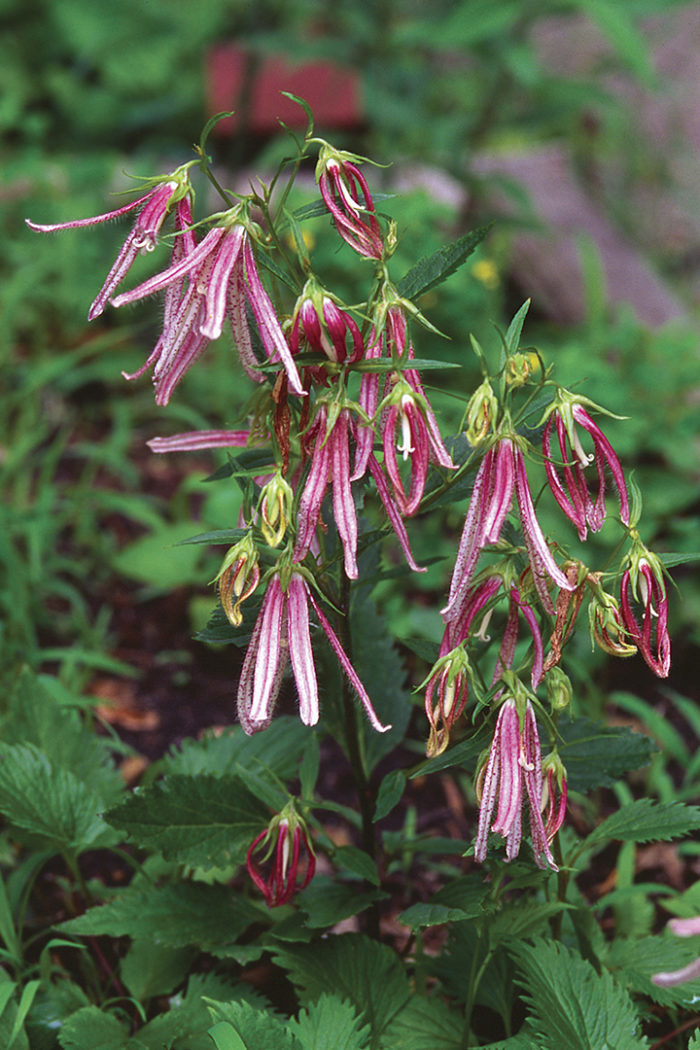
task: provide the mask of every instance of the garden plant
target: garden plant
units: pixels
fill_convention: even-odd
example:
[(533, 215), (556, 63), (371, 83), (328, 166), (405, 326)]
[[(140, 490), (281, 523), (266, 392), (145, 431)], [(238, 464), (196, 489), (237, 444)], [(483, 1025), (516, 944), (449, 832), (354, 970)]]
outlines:
[[(421, 340), (439, 345), (429, 306), (449, 279), (453, 291), (489, 230), (482, 226), (399, 270), (400, 231), (373, 186), (374, 163), (316, 136), (311, 110), (298, 98), (309, 122), (304, 136), (288, 132), (288, 148), (275, 173), (240, 193), (228, 189), (207, 151), (218, 116), (208, 123), (193, 157), (169, 172), (142, 179), (134, 197), (101, 215), (52, 224), (50, 215), (33, 215), (27, 224), (35, 233), (89, 238), (95, 225), (124, 221), (126, 238), (89, 310), (89, 319), (149, 299), (160, 326), (147, 360), (125, 380), (153, 384), (157, 407), (177, 401), (179, 384), (224, 333), (232, 333), (231, 405), (245, 407), (229, 428), (194, 429), (149, 440), (153, 457), (223, 455), (206, 486), (234, 489), (240, 512), (227, 528), (192, 534), (184, 543), (218, 549), (217, 607), (198, 639), (231, 652), (231, 725), (174, 747), (129, 791), (114, 767), (115, 741), (28, 667), (15, 674), (0, 731), (0, 810), (7, 821), (0, 888), (0, 1042), (9, 1048), (81, 1050), (469, 1050), (632, 1050), (655, 1046), (699, 1048), (698, 894), (633, 881), (636, 845), (680, 840), (700, 828), (700, 809), (678, 798), (654, 799), (622, 779), (651, 762), (655, 743), (642, 733), (592, 717), (576, 699), (582, 659), (643, 661), (647, 675), (666, 679), (672, 658), (668, 626), (672, 560), (645, 544), (643, 494), (614, 447), (627, 421), (590, 398), (583, 383), (559, 386), (556, 367), (526, 340), (528, 301), (486, 348), (470, 334), (442, 360), (422, 354)], [(442, 636), (396, 640), (378, 599), (390, 591), (406, 604), (433, 601)], [(338, 290), (314, 263), (314, 228), (322, 223), (336, 238), (334, 269), (346, 267), (355, 285)], [(462, 830), (422, 820), (422, 799), (434, 799), (447, 782), (461, 800)], [(295, 205), (296, 181), (312, 170), (319, 190), (315, 200)], [(588, 876), (594, 862), (615, 875), (594, 899)], [(155, 260), (154, 272), (138, 282), (129, 273), (146, 253)], [(650, 898), (656, 891), (676, 917), (667, 931)], [(455, 404), (449, 433), (432, 402)], [(416, 581), (428, 571), (436, 586), (422, 591)]]

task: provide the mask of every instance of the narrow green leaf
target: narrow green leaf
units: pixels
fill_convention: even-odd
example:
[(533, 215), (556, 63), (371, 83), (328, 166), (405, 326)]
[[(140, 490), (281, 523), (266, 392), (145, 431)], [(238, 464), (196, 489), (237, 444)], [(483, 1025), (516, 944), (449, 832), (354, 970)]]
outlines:
[(384, 777), (380, 785), (375, 808), (374, 821), (379, 821), (388, 815), (398, 803), (403, 795), (406, 782), (405, 774), (400, 770), (393, 770)]
[(302, 759), (299, 769), (300, 790), (302, 799), (312, 800), (320, 768), (320, 748), (317, 734), (311, 732), (310, 736), (305, 734), (305, 745)]
[(208, 1034), (213, 1040), (217, 1050), (249, 1050), (241, 1037), (229, 1023), (225, 1021), (221, 1021), (208, 1029)]
[(235, 543), (243, 537), (248, 531), (246, 528), (237, 528), (235, 529), (220, 529), (198, 534), (178, 541), (174, 546), (182, 546), (192, 544), (209, 544), (207, 545), (227, 544), (226, 545)]
[(379, 877), (375, 861), (365, 851), (352, 846), (341, 846), (336, 849), (333, 855), (333, 861), (339, 868), (347, 870), (376, 886), (379, 885)]
[(522, 329), (531, 303), (531, 299), (527, 299), (515, 314), (509, 326), (505, 336), (506, 347), (509, 354), (515, 354), (519, 348)]
[(451, 244), (440, 248), (430, 256), (420, 259), (400, 280), (397, 287), (399, 294), (408, 299), (415, 299), (444, 281), (460, 267), (489, 233), (492, 223), (467, 233)]
[(470, 917), (468, 912), (459, 908), (449, 907), (443, 904), (425, 903), (417, 903), (400, 913), (397, 918), (399, 922), (414, 931), (427, 927), (464, 920)]
[(34, 1001), (37, 992), (42, 982), (36, 979), (29, 982), (23, 987), (12, 1028), (10, 1034), (9, 1042), (7, 1045), (7, 1050), (11, 1050), (20, 1034), (23, 1030), (24, 1022)]

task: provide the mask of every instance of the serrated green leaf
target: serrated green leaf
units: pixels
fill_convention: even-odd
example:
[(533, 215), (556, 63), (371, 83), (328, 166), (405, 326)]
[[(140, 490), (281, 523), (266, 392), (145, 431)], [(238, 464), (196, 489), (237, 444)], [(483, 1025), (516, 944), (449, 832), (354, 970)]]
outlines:
[(424, 903), (416, 903), (398, 915), (397, 921), (415, 931), (427, 927), (463, 920), (469, 917), (469, 913), (459, 908), (450, 907), (444, 904)]
[(205, 1004), (205, 999), (246, 1001), (258, 1009), (267, 1009), (267, 1000), (247, 984), (231, 984), (223, 978), (212, 973), (204, 975), (195, 975), (190, 978), (185, 995), (177, 995), (171, 998), (169, 1011), (159, 1014), (138, 1032), (138, 1038), (148, 1050), (212, 1050), (212, 1042), (207, 1033), (211, 1026), (211, 1015)]
[(351, 1004), (335, 995), (323, 994), (318, 1000), (300, 1011), (297, 1019), (290, 1022), (289, 1029), (296, 1038), (301, 1050), (347, 1050), (368, 1050), (369, 1030), (367, 1026), (363, 1026), (360, 1018)]
[(438, 997), (427, 998), (422, 996), (415, 996), (399, 1013), (382, 1035), (381, 1046), (382, 1050), (461, 1050), (463, 1045), (464, 1021), (462, 1014), (450, 1008)]
[(192, 958), (192, 952), (187, 949), (175, 948), (160, 944), (144, 935), (136, 938), (121, 962), (120, 969), (122, 979), (128, 990), (138, 1001), (143, 1002), (155, 996), (171, 994), (177, 986), (185, 981)]
[(570, 789), (585, 792), (600, 786), (611, 786), (626, 773), (649, 764), (655, 749), (654, 742), (645, 735), (633, 732), (629, 727), (611, 726), (593, 722), (586, 718), (578, 718), (570, 720), (562, 720), (557, 727), (563, 742), (559, 746), (559, 753), (567, 771), (567, 781)]
[(395, 952), (388, 947), (359, 934), (343, 934), (316, 943), (283, 948), (274, 952), (276, 961), (287, 971), (290, 979), (297, 989), (304, 1005), (317, 999), (324, 993), (333, 994), (350, 1002), (358, 1014), (369, 1026), (374, 1040), (378, 1040), (411, 997), (411, 990), (404, 970)]
[(96, 1006), (87, 1006), (80, 1009), (65, 1019), (58, 1032), (58, 1038), (62, 1050), (125, 1050), (128, 1037), (127, 1028), (112, 1014), (105, 1013)]
[(216, 777), (209, 775), (187, 776), (176, 775), (165, 778), (151, 787), (136, 791), (126, 802), (108, 812), (105, 817), (109, 824), (122, 831), (141, 846), (160, 850), (166, 859), (203, 868), (242, 863), (252, 840), (268, 823), (269, 812), (259, 799), (247, 789), (240, 779), (232, 776)]
[(555, 941), (538, 939), (533, 945), (520, 942), (511, 949), (519, 967), (518, 981), (525, 989), (524, 997), (530, 1008), (529, 1021), (536, 1033), (542, 1050), (594, 1050), (646, 1050), (649, 1044), (639, 1033), (640, 1019), (627, 992), (616, 985), (609, 973), (598, 974), (592, 965), (573, 950)]
[(365, 851), (352, 846), (342, 846), (335, 849), (333, 860), (338, 867), (343, 868), (357, 875), (376, 886), (379, 885), (379, 877), (375, 861)]
[(170, 948), (180, 948), (192, 945), (212, 954), (226, 954), (226, 949), (235, 943), (248, 926), (260, 918), (260, 912), (242, 897), (233, 895), (227, 887), (181, 881), (171, 886), (141, 888), (128, 887), (124, 892), (107, 903), (90, 909), (83, 915), (65, 922), (58, 928), (62, 931), (83, 936), (127, 936), (137, 939), (149, 938), (155, 944)]
[(266, 731), (248, 737), (239, 726), (228, 728), (220, 733), (207, 733), (198, 739), (188, 738), (172, 748), (159, 767), (168, 775), (196, 776), (206, 774), (219, 777), (232, 774), (237, 767), (259, 772), (264, 766), (283, 782), (292, 778), (297, 774), (300, 760), (314, 736), (313, 731), (303, 725), (298, 718), (282, 715), (275, 718)]
[(700, 997), (700, 978), (669, 987), (659, 987), (651, 981), (652, 975), (662, 972), (673, 972), (686, 966), (697, 958), (697, 949), (692, 942), (670, 935), (662, 936), (649, 936), (631, 939), (617, 938), (610, 943), (605, 962), (617, 980), (633, 993), (643, 995), (664, 1006), (691, 1004)]
[(52, 690), (57, 680), (42, 679), (26, 667), (18, 677), (9, 693), (0, 723), (0, 740), (5, 744), (32, 744), (47, 757), (53, 769), (66, 769), (100, 796), (103, 808), (116, 802), (124, 786), (113, 761), (108, 741), (98, 736), (83, 724), (79, 712), (72, 706), (80, 700), (65, 689), (55, 696)]
[(647, 797), (631, 802), (605, 820), (585, 839), (583, 844), (586, 849), (611, 840), (617, 840), (633, 842), (666, 841), (682, 837), (700, 828), (700, 807), (689, 806), (679, 802), (657, 803)]
[(697, 1028), (692, 1034), (689, 1041), (687, 1050), (700, 1050), (700, 1028)]
[(502, 909), (490, 917), (488, 929), (489, 940), (492, 945), (516, 939), (528, 938), (546, 929), (551, 918), (572, 906), (565, 903), (556, 901), (546, 902), (523, 900), (505, 904)]
[(261, 1011), (247, 1002), (216, 1002), (208, 999), (207, 1004), (213, 1022), (226, 1022), (241, 1038), (246, 1050), (269, 1050), (273, 1047), (277, 1050), (300, 1050), (297, 1041), (280, 1019), (270, 1011)]
[(65, 769), (55, 769), (45, 755), (32, 745), (0, 745), (0, 811), (16, 830), (17, 835), (40, 849), (76, 853), (114, 840), (114, 835), (101, 818), (102, 800), (97, 793), (83, 783), (71, 772)]
[(379, 787), (373, 820), (379, 821), (389, 814), (399, 802), (405, 789), (406, 778), (404, 773), (400, 770), (393, 770), (384, 777)]
[(343, 883), (325, 876), (316, 876), (309, 886), (296, 896), (296, 903), (306, 913), (308, 926), (314, 930), (333, 926), (347, 918), (361, 913), (378, 900), (383, 899), (388, 896), (377, 890), (369, 891), (358, 883), (351, 884)]
[(451, 244), (441, 247), (432, 254), (419, 260), (403, 277), (399, 282), (397, 288), (400, 295), (408, 299), (415, 299), (444, 281), (460, 267), (489, 233), (492, 223), (467, 233)]

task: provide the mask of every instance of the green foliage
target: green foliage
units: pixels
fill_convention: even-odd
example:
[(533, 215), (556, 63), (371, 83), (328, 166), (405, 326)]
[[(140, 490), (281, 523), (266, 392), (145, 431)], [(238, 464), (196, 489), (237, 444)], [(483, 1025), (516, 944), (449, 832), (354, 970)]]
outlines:
[(685, 836), (700, 827), (700, 808), (689, 806), (676, 802), (655, 804), (652, 799), (643, 798), (633, 801), (603, 821), (585, 840), (585, 848), (598, 847), (608, 841), (616, 839), (631, 842), (646, 842), (656, 840), (667, 841)]
[(64, 1022), (59, 1032), (59, 1042), (62, 1050), (137, 1050), (141, 1044), (137, 1041), (128, 1040), (126, 1026), (113, 1014), (105, 1013), (95, 1006), (86, 1006), (76, 1011)]
[(559, 1050), (565, 1046), (573, 1050), (590, 1050), (607, 1047), (611, 1050), (639, 1050), (650, 1045), (639, 1033), (639, 1018), (627, 993), (615, 983), (609, 972), (599, 974), (590, 963), (573, 950), (555, 942), (540, 939), (531, 944), (521, 943), (511, 949), (519, 967), (518, 981), (523, 987), (526, 1000), (531, 1011), (530, 1021), (542, 1050)]
[(488, 225), (469, 232), (455, 242), (438, 250), (429, 257), (421, 259), (398, 283), (399, 294), (409, 299), (415, 299), (436, 287), (456, 272), (484, 239), (492, 227)]
[(651, 981), (652, 975), (662, 972), (672, 972), (681, 969), (697, 958), (697, 949), (693, 944), (673, 936), (648, 936), (628, 939), (618, 938), (609, 945), (605, 961), (606, 965), (619, 983), (627, 987), (631, 993), (644, 996), (666, 1007), (683, 1004), (690, 1005), (700, 992), (700, 978), (670, 987), (660, 987)]
[(329, 928), (350, 917), (361, 913), (371, 906), (374, 902), (385, 898), (386, 894), (376, 890), (372, 891), (358, 883), (344, 883), (319, 875), (312, 882), (304, 891), (297, 896), (297, 902), (307, 915), (306, 922), (310, 929)]
[(131, 937), (135, 942), (147, 937), (154, 945), (172, 949), (195, 946), (212, 954), (224, 957), (244, 931), (261, 916), (258, 910), (244, 899), (235, 899), (225, 887), (182, 881), (170, 886), (141, 888), (129, 887), (113, 899), (61, 924), (61, 931), (72, 935), (89, 936)]
[(324, 1050), (331, 1045), (336, 1050), (368, 1050), (369, 1029), (362, 1022), (350, 1003), (333, 994), (322, 994), (317, 1001), (309, 1004), (300, 1011), (297, 1019), (290, 1022), (289, 1028), (300, 1046), (301, 1050)]
[(249, 844), (258, 832), (268, 823), (269, 813), (258, 797), (249, 790), (240, 777), (230, 775), (218, 777), (209, 774), (194, 776), (177, 775), (168, 777), (149, 788), (143, 789), (106, 814), (107, 822), (124, 833), (140, 845), (160, 850), (166, 859), (206, 868), (244, 861)]
[(646, 736), (621, 726), (610, 726), (582, 717), (560, 722), (557, 727), (563, 741), (558, 750), (567, 771), (567, 781), (570, 788), (585, 793), (595, 787), (609, 787), (627, 772), (649, 764), (654, 750), (653, 742)]
[(235, 1040), (227, 1041), (225, 1035), (225, 1028), (219, 1029), (222, 1041), (217, 1040), (217, 1046), (222, 1050), (239, 1050), (239, 1045), (248, 1050), (268, 1050), (272, 1046), (281, 1050), (300, 1050), (299, 1044), (283, 1022), (269, 1011), (263, 1012), (245, 1001), (224, 1003), (211, 1001), (208, 1005), (212, 1018), (218, 1025), (227, 1024), (240, 1039), (238, 1046)]

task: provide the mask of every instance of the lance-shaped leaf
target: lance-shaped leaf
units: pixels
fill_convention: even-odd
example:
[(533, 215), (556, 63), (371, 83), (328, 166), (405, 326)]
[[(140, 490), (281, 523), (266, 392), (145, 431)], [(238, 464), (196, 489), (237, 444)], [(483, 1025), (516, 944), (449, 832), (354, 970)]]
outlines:
[(440, 284), (455, 272), (473, 252), (490, 231), (492, 223), (467, 233), (451, 244), (439, 248), (431, 255), (420, 259), (401, 279), (397, 287), (399, 294), (408, 299), (414, 299)]

